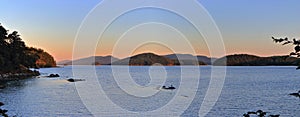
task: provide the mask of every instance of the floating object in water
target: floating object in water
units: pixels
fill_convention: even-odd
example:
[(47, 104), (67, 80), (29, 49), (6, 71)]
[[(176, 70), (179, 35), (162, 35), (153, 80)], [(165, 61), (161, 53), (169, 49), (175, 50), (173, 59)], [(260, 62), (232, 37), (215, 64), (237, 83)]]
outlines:
[(57, 74), (51, 74), (47, 77), (61, 77)]
[(163, 86), (162, 89), (171, 90), (177, 89), (175, 87), (171, 85), (170, 87)]

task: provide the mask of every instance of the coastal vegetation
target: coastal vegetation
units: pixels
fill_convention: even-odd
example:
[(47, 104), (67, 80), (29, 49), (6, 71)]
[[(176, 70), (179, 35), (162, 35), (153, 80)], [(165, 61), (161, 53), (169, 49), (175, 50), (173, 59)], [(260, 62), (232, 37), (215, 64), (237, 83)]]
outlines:
[(40, 68), (55, 67), (56, 67), (56, 62), (52, 56), (53, 55), (51, 55), (43, 50), (42, 49), (32, 48), (34, 47), (29, 47), (28, 49), (28, 53), (30, 53), (32, 55), (37, 55), (38, 57), (38, 58), (35, 62), (35, 67)]
[(65, 60), (57, 63), (60, 65), (121, 65), (140, 66), (147, 66), (155, 64), (158, 64), (166, 66), (183, 65), (209, 65), (206, 63), (211, 63), (209, 62), (202, 62), (202, 60), (209, 61), (210, 61), (210, 58), (202, 56), (199, 56), (203, 58), (204, 59), (197, 59), (198, 56), (193, 56), (194, 55), (184, 54), (178, 54), (179, 57), (177, 59), (177, 54), (167, 55), (157, 55), (153, 53), (144, 53), (140, 54), (129, 57), (123, 59), (119, 59), (115, 57), (111, 56), (93, 56), (85, 58), (75, 60), (71, 61), (69, 60)]
[(243, 54), (236, 54), (234, 55), (229, 55), (216, 60), (213, 64), (213, 65), (220, 66), (258, 66), (268, 66), (272, 65), (277, 66), (295, 66), (299, 65), (300, 61), (300, 59), (294, 57), (284, 56), (277, 56), (265, 57), (261, 57), (253, 55)]
[(155, 64), (159, 64), (167, 66), (179, 65), (179, 62), (177, 60), (173, 60), (162, 56), (156, 55), (152, 53), (142, 53), (144, 54), (139, 54), (134, 56), (123, 59), (112, 63), (111, 65), (124, 65), (141, 66), (145, 65), (147, 66)]
[(61, 61), (57, 63), (60, 65), (106, 65), (111, 63), (115, 61), (118, 61), (119, 59), (112, 56), (93, 56), (89, 57), (76, 60), (71, 61), (69, 60)]
[(20, 78), (39, 75), (40, 74), (36, 71), (32, 71), (28, 68), (30, 68), (51, 67), (56, 66), (55, 62), (52, 56), (46, 52), (41, 49), (38, 49), (31, 47), (26, 46), (24, 41), (21, 38), (18, 32), (16, 31), (12, 31), (11, 33), (0, 24), (0, 80), (15, 80)]
[[(298, 57), (299, 59), (300, 55), (300, 40), (298, 40), (294, 38), (291, 40), (287, 37), (283, 38), (278, 38), (272, 37), (272, 38), (275, 43), (279, 43), (283, 45), (287, 45), (290, 44), (295, 46), (294, 48), (294, 52), (292, 52), (288, 55), (291, 56)], [(299, 63), (297, 69), (300, 69), (300, 66)]]
[(64, 65), (78, 65), (120, 65), (143, 66), (147, 66), (155, 64), (158, 64), (166, 66), (183, 65), (202, 65), (229, 66), (296, 66), (300, 64), (300, 59), (295, 57), (285, 56), (278, 56), (262, 57), (254, 55), (244, 54), (239, 54), (229, 55), (216, 59), (218, 58), (212, 58), (204, 56), (195, 56), (188, 54), (179, 54), (161, 55), (157, 55), (153, 53), (144, 53), (140, 54), (129, 57), (123, 59), (119, 59), (115, 57), (111, 56), (97, 56), (80, 59), (72, 61), (60, 62), (57, 64)]

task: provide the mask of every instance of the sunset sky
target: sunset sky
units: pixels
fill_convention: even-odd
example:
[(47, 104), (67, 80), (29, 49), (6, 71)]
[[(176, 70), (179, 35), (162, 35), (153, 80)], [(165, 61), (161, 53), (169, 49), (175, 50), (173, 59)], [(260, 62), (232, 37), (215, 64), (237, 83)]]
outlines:
[[(243, 53), (253, 54), (262, 56), (279, 55), (287, 54), (293, 49), (292, 46), (282, 46), (272, 42), (271, 37), (287, 37), (300, 39), (300, 17), (299, 13), (300, 9), (300, 0), (198, 0), (204, 6), (215, 21), (221, 32), (223, 37), (226, 50), (226, 54)], [(30, 46), (41, 48), (53, 55), (57, 61), (65, 60), (72, 58), (73, 43), (81, 23), (85, 17), (101, 0), (91, 0), (87, 1), (81, 0), (0, 0), (0, 23), (5, 27), (11, 31), (16, 29), (20, 34), (24, 41)], [(192, 27), (186, 22), (178, 17), (167, 12), (153, 9), (145, 9), (131, 12), (117, 20), (108, 28), (106, 33), (102, 36), (103, 40), (99, 42), (96, 55), (111, 55), (113, 49), (119, 50), (115, 53), (118, 58), (129, 56), (123, 53), (128, 53), (135, 54), (143, 52), (154, 52), (158, 54), (165, 54), (172, 53), (174, 48), (180, 53), (190, 53), (182, 43), (183, 37), (176, 32), (177, 30), (162, 24), (167, 23), (173, 26), (181, 28), (184, 34), (193, 35), (188, 39), (197, 54), (210, 56), (204, 40), (201, 36), (196, 36), (196, 33), (192, 31)], [(152, 23), (144, 24), (134, 28), (129, 27), (133, 21), (145, 20), (161, 22), (161, 24), (157, 23)], [(114, 35), (119, 31), (128, 31), (127, 35)], [(143, 45), (133, 45), (139, 41), (150, 42)], [(121, 40), (114, 40), (115, 36), (123, 36)], [(173, 48), (167, 47), (165, 43), (174, 45)], [(121, 45), (115, 44), (118, 41)], [(193, 10), (191, 13), (197, 14)], [(159, 41), (164, 43), (154, 43)], [(134, 48), (132, 51), (128, 48)], [(218, 57), (224, 56), (220, 54)], [(116, 8), (121, 5), (120, 3)]]

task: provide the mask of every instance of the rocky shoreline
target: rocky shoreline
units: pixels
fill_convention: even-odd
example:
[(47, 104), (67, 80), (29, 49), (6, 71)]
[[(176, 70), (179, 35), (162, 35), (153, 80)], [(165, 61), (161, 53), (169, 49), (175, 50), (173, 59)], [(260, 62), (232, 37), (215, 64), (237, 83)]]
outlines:
[(37, 71), (31, 71), (27, 70), (29, 71), (16, 72), (4, 73), (0, 73), (0, 85), (2, 82), (11, 81), (12, 81), (24, 79), (34, 76), (38, 76), (41, 74)]

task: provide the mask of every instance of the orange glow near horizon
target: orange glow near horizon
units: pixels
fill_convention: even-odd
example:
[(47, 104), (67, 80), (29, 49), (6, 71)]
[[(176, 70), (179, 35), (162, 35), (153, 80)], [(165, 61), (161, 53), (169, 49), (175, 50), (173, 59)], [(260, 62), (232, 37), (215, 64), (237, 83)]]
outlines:
[[(293, 47), (291, 46), (285, 46), (277, 45), (273, 44), (273, 47), (269, 48), (266, 47), (261, 49), (258, 48), (250, 50), (246, 49), (236, 48), (228, 47), (227, 45), (226, 51), (226, 55), (237, 54), (249, 54), (266, 57), (267, 56), (288, 55), (292, 50), (293, 52)], [(65, 45), (48, 44), (39, 46), (37, 46), (34, 44), (27, 44), (30, 46), (43, 49), (54, 57), (57, 62), (64, 60), (72, 60), (72, 51), (73, 48), (70, 44), (69, 46)], [(160, 55), (173, 54), (173, 53), (169, 48), (157, 45), (146, 45), (135, 50), (132, 54), (133, 55), (150, 52), (153, 53)], [(112, 55), (111, 51), (104, 51), (100, 52), (96, 52), (95, 56), (103, 56)], [(205, 51), (207, 52), (201, 51), (202, 52), (196, 51), (196, 54), (199, 55), (209, 56), (209, 52)], [(186, 53), (183, 52), (178, 54), (189, 54), (191, 53)], [(125, 56), (121, 57), (117, 57), (120, 58), (125, 58)], [(217, 56), (220, 57), (224, 57), (222, 56)], [(248, 47), (243, 47), (246, 48)]]
[[(281, 46), (283, 45), (273, 43), (271, 40), (267, 43), (250, 43), (246, 45), (232, 43), (226, 42), (226, 40), (225, 39), (226, 54), (227, 55), (236, 54), (249, 54), (266, 57), (267, 56), (272, 56), (287, 55), (291, 52), (293, 51), (293, 46)], [(44, 50), (53, 56), (57, 62), (64, 60), (72, 60), (73, 44), (74, 43), (69, 43), (63, 42), (59, 43), (51, 41), (41, 41), (29, 40), (27, 39), (28, 38), (23, 36), (24, 40), (28, 46), (30, 46), (43, 49)], [(118, 58), (123, 58), (134, 55), (138, 54), (151, 52), (160, 55), (173, 54), (174, 52), (167, 47), (163, 46), (164, 45), (152, 44), (147, 44), (140, 47), (133, 51), (131, 55), (125, 56), (115, 56)], [(112, 55), (112, 47), (109, 47), (110, 45), (103, 44), (104, 45), (101, 50), (105, 50), (107, 51), (96, 51), (95, 56), (103, 56)], [(195, 49), (196, 55), (199, 55), (210, 56), (208, 49), (205, 47), (201, 47), (194, 45), (195, 47), (199, 49)], [(192, 53), (186, 52), (177, 52), (180, 54), (190, 54)], [(224, 55), (221, 55), (216, 57), (221, 57), (226, 56)], [(89, 56), (85, 56), (83, 57), (87, 57)], [(92, 56), (94, 55), (89, 55)]]
[[(238, 46), (231, 43), (225, 43), (226, 51), (226, 55), (236, 54), (249, 54), (266, 57), (266, 56), (287, 55), (292, 51), (293, 51), (293, 46), (282, 46), (279, 44), (275, 44), (271, 42), (267, 44), (245, 45), (240, 45)], [(26, 45), (32, 46), (37, 48), (41, 48), (53, 56), (57, 62), (64, 60), (72, 60), (73, 44), (56, 43), (52, 42), (42, 43), (35, 43), (29, 42), (26, 39), (25, 42), (29, 44)], [(160, 55), (173, 54), (174, 52), (168, 48), (164, 46), (155, 44), (147, 44), (140, 47), (133, 51), (131, 55), (125, 56), (115, 56), (118, 58), (123, 58), (134, 55), (138, 54), (151, 52)], [(103, 47), (108, 49), (105, 50), (107, 51), (96, 51), (95, 56), (103, 56), (112, 55), (112, 51), (110, 47)], [(208, 50), (202, 51), (197, 49), (196, 51), (196, 55), (201, 55), (208, 56), (210, 55)], [(179, 52), (179, 54), (190, 54), (192, 53), (184, 52)], [(221, 57), (226, 56), (224, 55), (222, 56), (218, 56), (216, 57)], [(101, 49), (104, 50), (106, 49)], [(84, 56), (87, 57), (89, 56)]]

